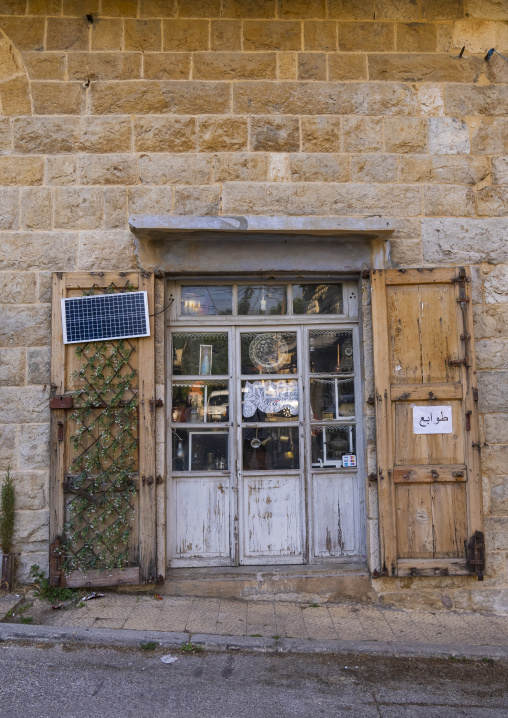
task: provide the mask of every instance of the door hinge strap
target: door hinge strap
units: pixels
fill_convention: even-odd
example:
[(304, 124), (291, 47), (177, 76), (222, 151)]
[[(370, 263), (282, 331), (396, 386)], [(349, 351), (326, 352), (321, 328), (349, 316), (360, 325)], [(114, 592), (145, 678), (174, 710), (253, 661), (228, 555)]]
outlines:
[(466, 566), (471, 573), (476, 573), (479, 581), (483, 581), (483, 577), (485, 565), (485, 541), (483, 532), (476, 531), (469, 540), (470, 541), (465, 540), (466, 556), (467, 557)]

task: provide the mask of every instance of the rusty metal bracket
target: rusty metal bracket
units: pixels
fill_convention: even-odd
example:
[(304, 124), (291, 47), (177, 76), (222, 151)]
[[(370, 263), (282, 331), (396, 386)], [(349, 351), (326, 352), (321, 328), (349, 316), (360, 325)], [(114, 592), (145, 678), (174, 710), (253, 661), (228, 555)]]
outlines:
[(162, 407), (164, 404), (162, 399), (155, 399), (153, 398), (149, 400), (150, 411), (154, 411), (155, 406), (156, 407)]
[(73, 409), (73, 395), (60, 395), (51, 398), (49, 403), (50, 409)]
[(142, 484), (143, 486), (147, 485), (149, 486), (153, 485), (154, 481), (154, 477), (152, 476), (147, 476), (149, 477), (142, 476)]
[(465, 427), (467, 431), (471, 431), (471, 420), (472, 410), (469, 410), (465, 412)]
[(476, 531), (470, 539), (465, 541), (466, 555), (467, 559), (466, 564), (468, 570), (472, 573), (476, 573), (479, 581), (483, 581), (483, 577), (485, 565), (485, 541), (483, 532)]
[(463, 359), (449, 359), (447, 363), (451, 366), (457, 366), (462, 365), (469, 366), (467, 363), (467, 359), (465, 358), (461, 358)]

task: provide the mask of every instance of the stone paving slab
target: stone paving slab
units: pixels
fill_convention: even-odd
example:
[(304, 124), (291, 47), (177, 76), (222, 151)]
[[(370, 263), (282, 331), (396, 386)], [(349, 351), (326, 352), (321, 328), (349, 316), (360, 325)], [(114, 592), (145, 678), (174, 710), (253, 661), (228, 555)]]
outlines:
[[(484, 656), (487, 649), (495, 656), (505, 656), (508, 643), (508, 616), (452, 611), (427, 612), (378, 606), (340, 603), (312, 604), (270, 601), (244, 601), (236, 599), (201, 598), (122, 594), (104, 592), (104, 597), (85, 602), (70, 601), (63, 609), (53, 610), (49, 604), (28, 593), (17, 608), (20, 597), (1, 597), (0, 604), (4, 622), (28, 623), (32, 619), (32, 627), (40, 626), (77, 632), (101, 629), (119, 633), (140, 635), (145, 633), (178, 634), (194, 640), (196, 636), (215, 636), (216, 645), (230, 645), (234, 638), (277, 641), (278, 651), (299, 641), (316, 649), (319, 642), (323, 651), (326, 645), (342, 646), (363, 644), (366, 650), (399, 651), (418, 654), (420, 648), (427, 651), (429, 646), (439, 655), (450, 651), (450, 646), (461, 646), (472, 655)], [(14, 618), (5, 615), (14, 608)]]

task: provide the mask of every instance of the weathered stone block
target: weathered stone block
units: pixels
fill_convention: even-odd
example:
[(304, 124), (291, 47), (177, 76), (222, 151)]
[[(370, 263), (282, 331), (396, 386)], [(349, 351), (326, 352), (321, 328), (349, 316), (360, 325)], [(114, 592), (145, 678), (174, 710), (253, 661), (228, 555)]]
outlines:
[(502, 217), (508, 215), (508, 207), (507, 203), (508, 195), (508, 187), (503, 187), (496, 186), (492, 187), (488, 187), (478, 190), (477, 196), (478, 208), (478, 216)]
[(452, 42), (453, 48), (461, 48), (465, 45), (467, 52), (478, 53), (484, 53), (492, 47), (495, 47), (500, 53), (508, 48), (508, 27), (506, 23), (495, 22), (490, 18), (486, 20), (470, 19), (460, 20), (454, 23)]
[(79, 183), (85, 185), (130, 185), (138, 183), (138, 178), (137, 159), (131, 155), (83, 155), (78, 158), (78, 171)]
[(105, 190), (105, 212), (104, 223), (105, 229), (127, 229), (127, 192), (125, 188), (113, 187), (107, 187)]
[(196, 119), (192, 117), (178, 117), (156, 116), (144, 117), (135, 117), (134, 124), (134, 132), (135, 150), (139, 152), (188, 152), (196, 149)]
[(373, 23), (351, 22), (338, 22), (338, 38), (340, 51), (357, 52), (372, 52), (395, 51), (395, 27), (393, 23), (389, 23), (377, 22)]
[(481, 118), (479, 122), (473, 127), (471, 144), (473, 153), (478, 154), (501, 155), (508, 153), (508, 118), (490, 118)]
[(23, 229), (40, 230), (44, 230), (51, 229), (52, 219), (52, 189), (44, 187), (31, 187), (22, 189), (21, 198), (21, 225)]
[(119, 17), (136, 17), (138, 10), (138, 0), (102, 0), (102, 13), (104, 16)]
[(141, 54), (132, 52), (128, 53), (108, 52), (78, 52), (68, 54), (68, 74), (70, 80), (126, 80), (141, 78)]
[(256, 51), (265, 50), (293, 51), (302, 50), (301, 23), (294, 21), (261, 21), (248, 20), (243, 23), (243, 49)]
[(338, 115), (368, 115), (372, 116), (397, 115), (405, 116), (414, 115), (417, 107), (417, 98), (416, 89), (408, 84), (376, 83), (288, 82), (240, 82), (233, 83), (233, 98), (234, 112), (238, 114), (266, 114), (321, 115), (325, 114)]
[(419, 4), (418, 0), (376, 0), (376, 19), (412, 20), (417, 20), (419, 17)]
[(39, 347), (35, 348), (29, 348), (27, 351), (27, 384), (47, 384), (50, 380), (50, 360), (51, 356), (49, 347)]
[[(63, 16), (76, 16), (80, 17), (83, 13), (83, 9), (82, 0), (63, 0)], [(88, 0), (87, 5), (87, 9), (89, 13), (99, 13), (99, 0)], [(94, 17), (94, 23), (96, 20)]]
[(437, 48), (437, 26), (433, 24), (413, 22), (415, 23), (398, 23), (396, 26), (396, 40), (398, 52), (416, 52), (420, 53), (429, 52), (435, 52)]
[(466, 16), (476, 18), (485, 18), (495, 20), (508, 20), (508, 8), (503, 0), (465, 0), (465, 10)]
[(147, 51), (162, 51), (162, 29), (160, 20), (124, 20), (124, 46), (125, 50), (132, 50), (144, 52)]
[(385, 133), (385, 147), (387, 152), (406, 153), (425, 153), (427, 150), (427, 120), (418, 118), (386, 118), (384, 123)]
[(476, 82), (484, 67), (483, 59), (473, 57), (461, 58), (447, 54), (396, 54), (372, 54), (368, 56), (369, 80), (379, 80), (401, 82), (456, 82), (471, 83)]
[(329, 17), (332, 18), (347, 20), (374, 20), (375, 14), (374, 0), (329, 0)]
[(212, 20), (211, 25), (211, 50), (219, 51), (223, 50), (228, 51), (236, 51), (241, 50), (242, 44), (242, 32), (241, 21), (237, 20)]
[(63, 50), (67, 51), (88, 50), (89, 44), (89, 26), (85, 17), (73, 18), (47, 18), (46, 33), (46, 50)]
[(268, 156), (269, 160), (268, 167), (268, 180), (272, 182), (287, 182), (291, 180), (290, 159), (290, 155), (287, 153), (270, 153)]
[(214, 156), (213, 165), (214, 178), (216, 182), (240, 181), (249, 182), (262, 182), (267, 180), (268, 168), (268, 155), (260, 153), (251, 154), (243, 153), (222, 153)]
[(78, 269), (88, 271), (114, 268), (116, 272), (137, 269), (137, 262), (135, 246), (135, 237), (128, 231), (115, 231), (82, 232), (79, 236), (78, 261)]
[(19, 221), (19, 189), (10, 187), (5, 189), (5, 186), (0, 194), (0, 229), (18, 229)]
[(508, 415), (504, 414), (489, 414), (484, 417), (485, 435), (485, 441), (490, 444), (508, 444)]
[[(0, 423), (7, 424), (44, 423), (49, 421), (49, 389), (38, 387), (0, 387), (0, 398), (2, 409), (0, 416)], [(49, 322), (46, 322), (46, 333), (49, 329)]]
[(2, 106), (2, 112), (4, 116), (11, 116), (29, 114), (31, 113), (30, 91), (27, 76), (24, 74), (5, 81), (1, 84), (0, 91)]
[(12, 45), (8, 38), (2, 35), (0, 38), (0, 67), (3, 79), (22, 73), (24, 68), (17, 52), (13, 51)]
[(205, 17), (203, 18), (220, 17), (221, 15), (221, 0), (178, 0), (178, 13), (179, 17), (184, 18), (188, 17), (195, 18)]
[(476, 208), (475, 201), (475, 193), (473, 189), (469, 187), (460, 185), (433, 185), (424, 188), (424, 214), (427, 216), (474, 216)]
[(444, 114), (444, 93), (443, 86), (439, 85), (434, 85), (425, 83), (419, 86), (418, 91), (418, 99), (419, 115), (439, 116)]
[(248, 142), (248, 126), (246, 118), (236, 117), (205, 117), (198, 120), (198, 150), (206, 152), (239, 151), (246, 150)]
[(97, 51), (118, 51), (122, 49), (123, 41), (123, 21), (114, 19), (107, 19), (103, 17), (99, 17), (94, 20), (91, 32), (91, 49)]
[(10, 467), (15, 469), (17, 466), (17, 426), (13, 425), (4, 425), (0, 424), (0, 470), (6, 470)]
[(212, 161), (211, 156), (183, 153), (179, 155), (141, 155), (139, 159), (139, 169), (141, 183), (158, 185), (165, 184), (174, 184), (195, 185), (210, 184), (212, 179), (211, 175)]
[(47, 52), (43, 53), (39, 52), (25, 52), (22, 57), (30, 80), (59, 80), (63, 81), (65, 78), (65, 53)]
[(498, 185), (508, 185), (508, 157), (499, 157), (497, 158), (492, 158), (491, 162), (492, 166), (492, 178), (493, 184)]
[(350, 174), (349, 167), (350, 162), (348, 155), (340, 154), (311, 154), (299, 153), (290, 155), (291, 176), (292, 180), (298, 182), (348, 182)]
[(256, 3), (251, 0), (223, 0), (222, 5), (222, 17), (231, 18), (249, 19), (256, 18), (271, 18), (275, 17), (275, 0), (256, 0)]
[(19, 426), (18, 435), (18, 468), (21, 470), (49, 470), (49, 423), (45, 424), (26, 424)]
[(193, 79), (203, 80), (256, 79), (276, 79), (276, 54), (272, 52), (255, 53), (243, 52), (196, 52), (193, 57)]
[[(52, 154), (78, 152), (95, 152), (99, 153), (131, 151), (131, 125), (130, 118), (122, 117), (39, 117), (35, 118), (27, 117), (14, 120), (14, 139), (15, 151), (23, 153), (46, 154)], [(33, 162), (42, 162), (38, 157)]]
[(67, 271), (75, 268), (76, 235), (72, 233), (51, 232), (45, 233), (31, 232), (29, 233), (5, 233), (2, 237), (2, 251), (0, 255), (0, 270), (42, 270)]
[(209, 82), (163, 81), (156, 83), (145, 81), (115, 82), (94, 82), (91, 89), (92, 111), (97, 114), (121, 114), (125, 113), (144, 114), (160, 113), (181, 114), (224, 114), (230, 112), (230, 89), (228, 83), (218, 82)]
[(26, 0), (2, 0), (0, 4), (0, 13), (3, 15), (23, 15), (26, 10)]
[[(15, 501), (17, 510), (24, 510), (35, 511), (47, 508), (48, 496), (48, 471), (11, 471), (11, 478), (13, 479), (15, 490)], [(0, 481), (3, 482), (5, 476), (1, 476)]]
[(277, 55), (277, 79), (282, 80), (296, 80), (298, 72), (297, 63), (297, 52), (279, 52)]
[(22, 306), (8, 305), (2, 309), (3, 318), (0, 327), (0, 346), (7, 347), (41, 346), (45, 344), (50, 336), (50, 310), (49, 305), (36, 305)]
[(11, 130), (11, 126), (9, 118), (0, 118), (0, 153), (10, 154), (11, 150), (12, 136)]
[(342, 123), (343, 149), (346, 151), (356, 152), (360, 151), (367, 152), (378, 152), (383, 150), (383, 122), (382, 118), (349, 117), (344, 117)]
[(44, 49), (44, 42), (45, 24), (39, 17), (2, 17), (1, 26), (7, 36), (16, 46), (21, 51), (40, 51)]
[(36, 302), (36, 275), (31, 272), (0, 272), (0, 296), (3, 304), (24, 304)]
[(304, 49), (307, 51), (336, 51), (338, 48), (337, 23), (328, 21), (310, 21), (304, 23)]
[(55, 228), (72, 229), (96, 229), (102, 225), (104, 208), (104, 192), (100, 189), (65, 187), (57, 187), (54, 192), (54, 224)]
[(148, 53), (144, 54), (144, 78), (152, 80), (176, 80), (189, 79), (190, 75), (190, 53)]
[(428, 20), (440, 20), (455, 19), (463, 17), (464, 11), (463, 0), (446, 0), (446, 3), (441, 0), (423, 0), (422, 9), (422, 16)]
[(38, 301), (42, 303), (50, 303), (52, 296), (52, 271), (39, 271), (38, 274)]
[(49, 513), (47, 510), (35, 511), (31, 510), (29, 511), (17, 511), (14, 532), (14, 545), (15, 549), (22, 545), (24, 550), (34, 551), (37, 547), (42, 548), (47, 545), (49, 534)]
[(368, 76), (367, 65), (367, 55), (359, 53), (337, 53), (328, 55), (328, 68), (329, 80), (341, 81), (342, 80), (366, 80)]
[(489, 304), (479, 307), (473, 307), (474, 317), (475, 336), (478, 340), (482, 338), (503, 337), (508, 335), (508, 303), (502, 304)]
[(314, 53), (299, 53), (298, 58), (298, 79), (303, 80), (326, 80), (327, 69), (326, 68), (326, 55), (323, 53)]
[(503, 116), (508, 113), (508, 94), (504, 86), (482, 86), (472, 85), (450, 84), (446, 90), (445, 110), (447, 115), (459, 117), (480, 115)]
[(4, 186), (15, 185), (38, 185), (42, 184), (43, 178), (43, 158), (39, 157), (27, 158), (29, 157), (4, 156), (0, 156), (0, 184)]
[(463, 121), (457, 118), (449, 117), (429, 118), (429, 150), (431, 154), (468, 154), (470, 151), (469, 130), (467, 124)]
[(0, 386), (7, 386), (24, 385), (26, 376), (26, 352), (24, 348), (0, 348)]
[(311, 215), (386, 214), (398, 216), (414, 216), (420, 213), (421, 192), (420, 188), (403, 186), (383, 185), (320, 183), (257, 183), (225, 183), (223, 189), (223, 213), (242, 214)]
[[(493, 372), (479, 372), (478, 377), (479, 401), (479, 409), (480, 413), (494, 413), (499, 412), (504, 413), (508, 413), (508, 372), (502, 371), (497, 371)], [(505, 458), (505, 471), (506, 469), (506, 456)]]
[(250, 140), (251, 146), (251, 150), (255, 151), (276, 152), (294, 152), (300, 150), (300, 144), (299, 123), (298, 118), (288, 117), (281, 118), (265, 117), (255, 117), (251, 119), (251, 135)]
[(492, 339), (488, 340), (480, 340), (476, 341), (475, 348), (478, 369), (482, 370), (489, 369), (508, 369), (508, 342), (504, 339)]
[(171, 214), (172, 208), (173, 189), (170, 187), (141, 187), (131, 187), (128, 191), (129, 214)]
[(218, 215), (220, 208), (220, 187), (214, 186), (207, 186), (203, 187), (175, 187), (174, 214), (186, 215), (187, 214), (204, 216), (205, 215)]
[(482, 448), (482, 472), (488, 476), (505, 476), (507, 472), (508, 450), (508, 446), (499, 445), (489, 446)]
[(458, 219), (452, 218), (432, 219), (422, 219), (422, 236), (424, 260), (429, 263), (475, 264), (486, 261), (495, 263), (502, 262), (508, 262), (508, 248), (506, 244), (506, 234), (508, 230), (508, 220), (496, 218), (476, 219)]
[(326, 17), (326, 4), (325, 0), (277, 0), (277, 17), (284, 19), (317, 19)]
[(86, 93), (84, 88), (81, 83), (75, 82), (45, 82), (33, 81), (31, 85), (32, 97), (35, 114), (44, 115), (72, 115), (84, 113), (86, 104)]
[[(484, 180), (489, 174), (489, 164), (486, 157), (457, 156), (449, 155), (440, 156), (436, 155), (431, 156), (419, 155), (400, 156), (400, 171), (401, 181), (410, 183), (415, 182), (433, 182), (448, 184), (461, 184), (474, 185)], [(385, 129), (387, 121), (385, 119)]]
[(163, 49), (166, 51), (188, 51), (209, 50), (209, 21), (202, 19), (172, 19), (163, 21)]
[(391, 260), (394, 267), (420, 266), (423, 262), (422, 253), (422, 246), (420, 241), (400, 240), (395, 240), (391, 242)]
[(351, 182), (368, 182), (372, 183), (383, 182), (397, 182), (397, 155), (377, 154), (371, 155), (353, 155), (351, 158)]
[(302, 146), (302, 151), (307, 152), (336, 152), (341, 150), (341, 121), (339, 117), (306, 116), (301, 118)]
[(77, 179), (77, 158), (70, 156), (49, 156), (46, 158), (45, 179), (45, 184), (52, 185), (71, 185), (76, 183)]
[(485, 301), (488, 303), (503, 303), (508, 302), (508, 268), (506, 264), (495, 267), (486, 273), (484, 279), (484, 285)]

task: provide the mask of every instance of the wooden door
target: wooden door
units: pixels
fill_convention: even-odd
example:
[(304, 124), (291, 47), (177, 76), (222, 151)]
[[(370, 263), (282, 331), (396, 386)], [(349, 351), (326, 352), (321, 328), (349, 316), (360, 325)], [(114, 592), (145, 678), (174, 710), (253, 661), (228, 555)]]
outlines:
[(382, 567), (384, 575), (403, 576), (464, 574), (475, 571), (481, 576), (484, 567), (473, 557), (468, 560), (466, 544), (474, 538), (477, 544), (483, 542), (483, 525), (475, 361), (469, 267), (372, 271), (372, 302), (376, 396), (377, 453)]
[(150, 337), (64, 345), (62, 334), (61, 298), (138, 290), (147, 291), (149, 312), (153, 312), (153, 275), (142, 273), (54, 273), (52, 305), (51, 415), (50, 532), (50, 584), (70, 586), (136, 584), (156, 581), (155, 468), (155, 439), (154, 330), (150, 319)]

